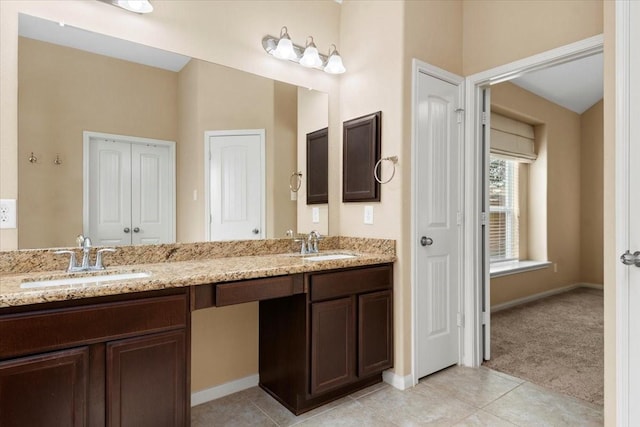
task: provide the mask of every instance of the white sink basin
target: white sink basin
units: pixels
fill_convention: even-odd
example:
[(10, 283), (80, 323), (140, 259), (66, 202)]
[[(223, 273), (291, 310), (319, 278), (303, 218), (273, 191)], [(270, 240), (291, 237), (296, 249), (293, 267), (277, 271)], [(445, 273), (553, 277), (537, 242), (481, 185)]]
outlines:
[(68, 285), (76, 285), (80, 284), (85, 285), (93, 285), (104, 282), (124, 280), (137, 279), (149, 277), (152, 275), (146, 272), (133, 272), (131, 273), (111, 274), (107, 274), (92, 276), (88, 276), (69, 278), (65, 278), (45, 280), (25, 282), (20, 285), (20, 288), (25, 289), (37, 288)]
[(347, 254), (321, 254), (317, 255), (305, 256), (303, 259), (307, 261), (327, 261), (334, 260), (349, 259), (357, 257), (355, 256), (357, 255)]

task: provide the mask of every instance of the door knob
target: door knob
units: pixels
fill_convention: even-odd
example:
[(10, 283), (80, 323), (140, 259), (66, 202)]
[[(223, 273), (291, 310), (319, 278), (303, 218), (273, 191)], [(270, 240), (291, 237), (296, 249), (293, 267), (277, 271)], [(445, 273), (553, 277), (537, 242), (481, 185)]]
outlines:
[(129, 227), (125, 227), (123, 231), (125, 232), (123, 233), (128, 233), (130, 232), (130, 228)]
[(635, 265), (636, 267), (640, 267), (640, 251), (635, 251), (637, 252), (632, 253), (628, 250), (623, 254), (622, 254), (620, 258), (621, 262), (625, 265)]
[(252, 230), (253, 234), (257, 234), (259, 233), (259, 229), (255, 228)]
[(134, 233), (138, 233), (140, 231), (139, 227), (136, 227), (133, 229)]
[(433, 243), (433, 239), (429, 237), (423, 236), (422, 236), (420, 240), (421, 245), (424, 246), (431, 246)]

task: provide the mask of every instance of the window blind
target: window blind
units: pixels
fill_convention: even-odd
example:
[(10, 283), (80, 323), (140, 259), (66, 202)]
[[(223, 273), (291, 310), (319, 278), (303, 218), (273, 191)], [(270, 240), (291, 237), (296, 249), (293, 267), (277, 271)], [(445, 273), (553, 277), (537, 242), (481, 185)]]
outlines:
[(534, 161), (537, 157), (535, 150), (533, 126), (492, 112), (490, 124), (491, 129), (490, 134), (490, 149), (491, 153), (509, 158), (517, 159), (518, 161), (530, 163)]
[(509, 160), (491, 155), (490, 159), (489, 178), (489, 238), (490, 262), (517, 260), (519, 256), (519, 232), (518, 191), (518, 163), (513, 160)]

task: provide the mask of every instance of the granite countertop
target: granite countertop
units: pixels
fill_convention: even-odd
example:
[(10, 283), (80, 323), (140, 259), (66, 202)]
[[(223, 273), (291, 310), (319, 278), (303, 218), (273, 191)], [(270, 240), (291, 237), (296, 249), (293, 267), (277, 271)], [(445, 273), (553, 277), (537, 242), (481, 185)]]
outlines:
[[(349, 250), (327, 250), (319, 253), (347, 253), (358, 255), (353, 258), (322, 261), (310, 261), (301, 256), (289, 253), (246, 256), (220, 257), (197, 260), (112, 266), (97, 274), (144, 272), (150, 273), (150, 277), (137, 279), (91, 283), (88, 273), (67, 273), (61, 270), (44, 271), (25, 273), (3, 274), (0, 278), (0, 308), (41, 303), (138, 292), (257, 278), (386, 263), (395, 261), (395, 253), (368, 253)], [(88, 277), (88, 283), (53, 286), (31, 289), (20, 289), (21, 283), (39, 280), (82, 277)]]

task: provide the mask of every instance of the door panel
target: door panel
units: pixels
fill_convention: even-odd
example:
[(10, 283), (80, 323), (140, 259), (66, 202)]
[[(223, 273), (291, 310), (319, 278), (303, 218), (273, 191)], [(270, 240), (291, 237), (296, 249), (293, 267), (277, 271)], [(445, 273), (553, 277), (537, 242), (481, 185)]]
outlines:
[(246, 133), (231, 134), (226, 133), (218, 135), (209, 135), (209, 142), (210, 159), (209, 164), (210, 214), (210, 240), (258, 239), (266, 236), (262, 226), (264, 214), (263, 209), (264, 197), (263, 136), (257, 133)]
[(355, 296), (311, 304), (311, 395), (321, 393), (352, 382), (355, 378)]
[(416, 283), (416, 337), (417, 341), (416, 372), (419, 378), (456, 363), (459, 355), (459, 339), (457, 323), (459, 282), (459, 239), (458, 214), (461, 210), (460, 169), (460, 141), (462, 123), (458, 123), (456, 111), (458, 107), (460, 87), (420, 72), (417, 79), (416, 142), (416, 220), (418, 245), (416, 255), (417, 272)]
[(186, 377), (185, 330), (149, 335), (107, 343), (107, 425), (114, 427), (138, 426), (171, 427), (184, 426), (187, 400)]
[(131, 244), (130, 236), (123, 231), (126, 227), (131, 227), (131, 152), (129, 144), (111, 140), (92, 138), (90, 147), (89, 204), (89, 230), (84, 232), (92, 238), (94, 244), (109, 246)]
[(4, 427), (44, 426), (87, 426), (88, 388), (88, 375), (89, 353), (88, 346), (76, 349), (62, 351), (16, 359), (0, 363), (0, 424)]
[(133, 244), (143, 244), (166, 243), (171, 242), (171, 227), (170, 223), (171, 201), (169, 161), (169, 147), (161, 146), (134, 144), (131, 146), (132, 158), (132, 214), (131, 218), (132, 230), (131, 238)]

